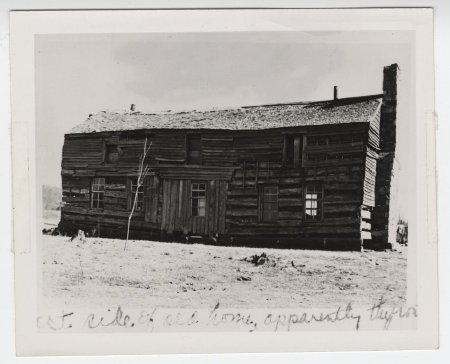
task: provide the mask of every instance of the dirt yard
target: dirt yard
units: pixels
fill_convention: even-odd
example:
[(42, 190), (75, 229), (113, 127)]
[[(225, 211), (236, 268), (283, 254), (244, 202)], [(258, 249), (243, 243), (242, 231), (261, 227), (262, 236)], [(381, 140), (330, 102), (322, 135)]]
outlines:
[(382, 296), (391, 304), (402, 304), (406, 299), (406, 252), (338, 252), (220, 247), (195, 244), (191, 245), (145, 241), (130, 241), (127, 250), (123, 251), (124, 241), (111, 239), (89, 238), (83, 243), (76, 239), (72, 241), (67, 237), (56, 237), (43, 235), (43, 287), (46, 304), (52, 305), (61, 302), (70, 305), (103, 305), (124, 304), (128, 306), (169, 307), (212, 307), (219, 300), (222, 307), (243, 308), (306, 307), (333, 307), (353, 301), (355, 306), (372, 304)]

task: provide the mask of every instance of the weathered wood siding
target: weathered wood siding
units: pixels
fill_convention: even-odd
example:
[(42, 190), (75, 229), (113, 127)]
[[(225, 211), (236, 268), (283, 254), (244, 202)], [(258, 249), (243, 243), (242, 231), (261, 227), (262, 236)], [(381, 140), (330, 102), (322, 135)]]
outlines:
[[(366, 149), (369, 123), (348, 123), (350, 124), (272, 129), (255, 131), (209, 130), (160, 130), (66, 135), (62, 163), (62, 178), (66, 205), (62, 208), (62, 221), (75, 226), (88, 226), (92, 229), (124, 233), (129, 213), (129, 178), (136, 176), (139, 158), (143, 151), (145, 137), (151, 144), (149, 163), (153, 182), (145, 181), (144, 211), (133, 216), (132, 229), (148, 235), (153, 231), (199, 235), (221, 235), (240, 238), (292, 238), (305, 239), (350, 238), (359, 239), (366, 163)], [(323, 218), (319, 221), (304, 221), (304, 194), (307, 185), (319, 185), (323, 187)], [(260, 188), (265, 185), (278, 185), (278, 219), (274, 222), (262, 222), (260, 216)], [(207, 182), (207, 209), (205, 217), (191, 217), (190, 185), (194, 181)], [(297, 167), (283, 164), (286, 135), (301, 135), (302, 154)], [(94, 177), (106, 177), (104, 211), (91, 209), (91, 183)], [(192, 134), (201, 134), (202, 165), (188, 165), (186, 148), (187, 138)], [(117, 160), (109, 161), (106, 154), (110, 145), (117, 146), (118, 154)], [(326, 144), (313, 144), (310, 138), (322, 138)]]
[[(240, 163), (230, 184), (227, 205), (227, 219), (228, 233), (232, 236), (246, 237), (275, 238), (297, 237), (306, 239), (311, 238), (326, 238), (343, 237), (360, 239), (360, 210), (362, 202), (365, 155), (365, 144), (367, 140), (367, 125), (349, 125), (338, 128), (318, 127), (298, 131), (304, 136), (302, 162), (298, 168), (282, 165), (283, 141), (283, 134), (278, 131), (269, 131), (263, 138), (241, 139), (248, 149), (240, 155), (242, 159), (247, 159), (247, 163)], [(258, 213), (258, 188), (264, 185), (278, 185), (278, 220), (274, 222), (263, 222)], [(307, 185), (319, 185), (323, 187), (323, 220), (310, 222), (304, 220), (304, 190)], [(361, 137), (359, 142), (350, 140), (339, 143), (320, 145), (311, 145), (307, 139), (312, 136), (327, 138), (336, 135)], [(236, 145), (240, 144), (240, 138), (236, 137)], [(286, 133), (296, 132), (287, 129)], [(253, 160), (258, 163), (249, 163)], [(349, 156), (348, 160), (343, 156)]]
[(227, 181), (219, 181), (211, 180), (206, 183), (206, 211), (205, 216), (192, 216), (191, 211), (191, 180), (186, 179), (184, 180), (171, 179), (163, 181), (163, 201), (161, 217), (161, 229), (167, 233), (180, 232), (201, 235), (225, 234), (225, 206), (227, 185)]
[(375, 187), (376, 173), (377, 161), (379, 157), (380, 145), (380, 119), (381, 103), (376, 114), (370, 121), (369, 128), (365, 167), (364, 182), (364, 191), (363, 204), (368, 207), (375, 207)]

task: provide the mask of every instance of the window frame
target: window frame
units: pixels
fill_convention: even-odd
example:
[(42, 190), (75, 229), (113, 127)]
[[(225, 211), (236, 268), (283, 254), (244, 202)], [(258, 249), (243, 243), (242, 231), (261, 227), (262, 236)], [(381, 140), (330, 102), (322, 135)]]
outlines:
[[(206, 217), (207, 195), (207, 181), (192, 181), (190, 185), (190, 216), (197, 218), (202, 218)], [(200, 208), (203, 210), (203, 215), (199, 215)], [(200, 201), (204, 201), (203, 206), (199, 205)], [(203, 189), (200, 188), (201, 185), (205, 185)], [(195, 184), (198, 186), (194, 189)], [(196, 211), (194, 214), (194, 208), (195, 207)], [(203, 196), (200, 194), (203, 193)], [(194, 205), (194, 201), (196, 201), (195, 203)], [(193, 195), (196, 194), (196, 196)]]
[[(305, 133), (288, 133), (284, 134), (283, 145), (283, 158), (282, 162), (283, 166), (288, 167), (295, 168), (299, 168), (303, 167), (304, 156), (305, 140)], [(289, 155), (292, 153), (292, 156)]]
[[(203, 162), (203, 156), (202, 151), (203, 147), (202, 140), (202, 135), (200, 134), (187, 134), (186, 137), (186, 162), (187, 164), (196, 165), (201, 165)], [(200, 143), (200, 147), (198, 151), (199, 152), (199, 156), (194, 161), (191, 155), (191, 143), (190, 143), (192, 139), (199, 139)]]
[[(258, 201), (258, 221), (266, 223), (277, 223), (279, 219), (279, 186), (275, 184), (265, 184), (259, 186)], [(271, 209), (272, 212), (276, 210), (276, 214), (274, 218), (267, 220), (265, 217), (266, 205), (274, 205), (275, 204), (277, 209)], [(276, 194), (270, 194), (266, 195), (265, 190), (268, 188), (276, 188)], [(266, 196), (276, 196), (276, 201), (265, 201)]]
[[(304, 186), (303, 201), (304, 199), (303, 217), (304, 222), (316, 222), (323, 221), (323, 211), (324, 191), (323, 184), (308, 184)], [(308, 207), (308, 201), (315, 202), (317, 206), (313, 207), (312, 206)], [(320, 197), (308, 198), (308, 195), (317, 195), (320, 194)], [(313, 211), (315, 211), (317, 215), (312, 215)], [(313, 188), (314, 190), (310, 192), (309, 191), (310, 188)], [(311, 215), (307, 213), (308, 209), (311, 213)], [(312, 216), (317, 216), (313, 218)]]
[[(103, 210), (104, 208), (105, 193), (106, 179), (105, 177), (94, 177), (91, 182), (90, 191), (90, 195), (91, 199), (90, 203), (91, 209), (98, 210)], [(96, 183), (96, 181), (100, 181), (98, 180), (102, 180), (102, 183)], [(95, 189), (94, 186), (98, 186)], [(103, 186), (103, 189), (101, 189), (101, 186)], [(100, 205), (101, 202), (101, 207)]]
[(319, 147), (327, 145), (334, 146), (344, 145), (349, 146), (357, 146), (362, 144), (365, 142), (364, 133), (355, 131), (353, 132), (344, 132), (325, 134), (310, 134), (306, 135), (306, 139), (304, 142), (306, 146), (313, 147)]
[[(112, 144), (106, 143), (105, 146), (105, 154), (104, 163), (109, 164), (117, 163), (119, 159), (120, 153), (117, 144)], [(111, 160), (110, 157), (111, 154), (115, 154), (117, 155), (114, 160)]]
[[(136, 204), (135, 208), (134, 213), (142, 213), (145, 211), (144, 210), (145, 189), (144, 182), (139, 188)], [(131, 211), (133, 207), (136, 190), (137, 185), (138, 177), (130, 177), (129, 180), (129, 184), (130, 202), (128, 207), (129, 211)]]

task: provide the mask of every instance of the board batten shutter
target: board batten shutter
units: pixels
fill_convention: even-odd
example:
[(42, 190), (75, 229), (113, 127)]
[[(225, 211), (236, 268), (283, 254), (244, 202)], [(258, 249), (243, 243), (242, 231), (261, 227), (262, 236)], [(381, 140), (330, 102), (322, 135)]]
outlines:
[(167, 230), (167, 224), (168, 218), (167, 220), (168, 208), (169, 203), (170, 205), (169, 185), (169, 181), (167, 180), (163, 180), (163, 202), (162, 206), (161, 223), (161, 227), (163, 230)]
[(221, 181), (220, 184), (220, 190), (218, 202), (218, 227), (219, 233), (224, 234), (226, 233), (226, 215), (227, 201), (227, 197), (228, 183), (225, 181)]
[(157, 223), (158, 217), (158, 208), (159, 186), (159, 178), (156, 176), (147, 176), (145, 183), (144, 199), (145, 217), (145, 222)]
[(301, 143), (300, 136), (296, 136), (294, 139), (294, 168), (298, 168), (300, 164), (301, 148)]
[(133, 202), (133, 198), (131, 190), (131, 182), (132, 182), (131, 178), (127, 178), (126, 184), (127, 202), (127, 210), (130, 211), (131, 211)]
[(215, 181), (211, 180), (210, 182), (209, 180), (209, 186), (206, 187), (206, 204), (205, 223), (204, 234), (210, 235), (209, 234), (215, 231), (213, 231), (214, 227), (214, 220), (215, 216), (214, 212), (215, 208)]

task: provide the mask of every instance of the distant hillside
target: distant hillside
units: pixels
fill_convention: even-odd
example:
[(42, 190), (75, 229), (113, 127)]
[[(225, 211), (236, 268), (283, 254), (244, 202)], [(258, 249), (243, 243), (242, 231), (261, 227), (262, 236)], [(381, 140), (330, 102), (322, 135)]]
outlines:
[(62, 199), (62, 192), (61, 188), (53, 186), (43, 185), (42, 195), (43, 201), (43, 209), (46, 210), (59, 210), (61, 205)]

